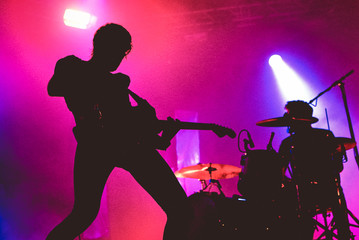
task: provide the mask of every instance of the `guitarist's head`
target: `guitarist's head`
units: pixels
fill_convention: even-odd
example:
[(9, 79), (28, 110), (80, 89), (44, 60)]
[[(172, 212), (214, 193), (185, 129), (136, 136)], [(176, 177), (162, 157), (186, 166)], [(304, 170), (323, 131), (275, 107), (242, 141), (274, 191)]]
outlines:
[(123, 26), (113, 23), (109, 23), (99, 28), (96, 32), (93, 39), (93, 48), (92, 57), (90, 61), (96, 64), (97, 66), (106, 71), (112, 72), (116, 70), (120, 64), (124, 57), (128, 55), (132, 48), (132, 39), (130, 34)]

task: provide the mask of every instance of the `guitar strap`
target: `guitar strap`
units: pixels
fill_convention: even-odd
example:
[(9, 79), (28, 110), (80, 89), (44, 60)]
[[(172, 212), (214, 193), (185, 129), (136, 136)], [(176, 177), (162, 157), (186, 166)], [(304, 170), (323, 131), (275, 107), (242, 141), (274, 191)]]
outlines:
[(147, 104), (145, 105), (150, 105), (147, 100), (146, 100), (142, 98), (138, 95), (129, 89), (128, 88), (128, 92), (131, 97), (135, 100), (138, 105), (142, 105)]

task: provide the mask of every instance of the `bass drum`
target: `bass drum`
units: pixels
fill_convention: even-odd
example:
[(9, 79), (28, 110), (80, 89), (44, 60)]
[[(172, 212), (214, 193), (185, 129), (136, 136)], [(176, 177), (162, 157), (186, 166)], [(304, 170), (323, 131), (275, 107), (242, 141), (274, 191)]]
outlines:
[(234, 240), (245, 239), (245, 235), (248, 213), (247, 205), (245, 199), (237, 197), (227, 198), (216, 193), (206, 192), (199, 192), (188, 197), (194, 213), (193, 220), (191, 224), (191, 239), (216, 240), (220, 239), (223, 240)]

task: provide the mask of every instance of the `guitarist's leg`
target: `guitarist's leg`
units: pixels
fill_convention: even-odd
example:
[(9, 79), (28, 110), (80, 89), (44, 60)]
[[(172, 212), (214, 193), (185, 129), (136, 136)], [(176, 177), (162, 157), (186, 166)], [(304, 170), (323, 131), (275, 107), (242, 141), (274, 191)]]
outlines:
[(165, 228), (164, 237), (165, 240), (187, 240), (188, 227), (191, 216), (191, 213), (186, 194), (169, 166), (157, 151), (151, 149), (151, 150), (144, 149), (135, 157), (143, 159), (136, 159), (130, 166), (126, 166), (126, 170), (128, 170), (140, 185), (148, 192), (167, 214), (167, 223)]
[(82, 233), (93, 221), (96, 217), (99, 210), (102, 193), (107, 179), (114, 167), (109, 163), (106, 164), (103, 158), (103, 153), (96, 147), (92, 144), (87, 144), (83, 145), (79, 144), (76, 152), (74, 170), (74, 190), (75, 198), (72, 212), (57, 226), (51, 231), (46, 240), (72, 240)]

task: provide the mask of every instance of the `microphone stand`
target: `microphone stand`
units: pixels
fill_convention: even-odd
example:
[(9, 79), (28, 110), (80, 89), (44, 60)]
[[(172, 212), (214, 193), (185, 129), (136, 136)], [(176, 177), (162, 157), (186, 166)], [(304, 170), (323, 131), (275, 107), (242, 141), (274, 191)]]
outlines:
[[(351, 117), (350, 117), (348, 105), (345, 90), (343, 81), (337, 85), (340, 87), (342, 94), (344, 105), (348, 121), (349, 130), (350, 130), (351, 139), (355, 142), (356, 142), (354, 134), (353, 126), (351, 121)], [(354, 150), (354, 155), (356, 162), (359, 168), (359, 160), (358, 155), (359, 157), (358, 150), (357, 146), (355, 146), (353, 150)]]
[[(339, 86), (341, 90), (343, 100), (346, 113), (347, 116), (348, 124), (351, 136), (351, 139), (356, 142), (355, 139), (354, 132), (349, 111), (346, 94), (344, 86), (344, 79), (346, 78), (354, 72), (354, 70), (352, 70), (338, 80), (334, 82), (331, 86), (322, 92), (316, 97), (309, 102), (309, 104), (318, 99), (319, 97), (332, 88), (336, 86)], [(356, 224), (350, 224), (349, 222), (349, 226), (358, 227), (359, 227), (359, 219), (355, 217), (355, 216), (347, 207), (345, 203), (346, 213), (354, 220)], [(356, 145), (353, 150), (354, 150), (354, 155), (356, 162), (359, 168), (358, 149)], [(351, 232), (350, 235), (351, 233), (350, 239), (354, 239)], [(345, 149), (342, 150), (345, 151)]]
[[(321, 96), (325, 93), (332, 89), (333, 87), (338, 86), (340, 87), (344, 104), (345, 109), (347, 117), (351, 138), (355, 143), (356, 141), (355, 139), (353, 127), (351, 119), (349, 112), (348, 104), (345, 90), (343, 81), (350, 75), (355, 71), (353, 70), (352, 70), (338, 80), (334, 82), (331, 86), (320, 93), (316, 97), (309, 101), (309, 104), (311, 104)], [(358, 167), (359, 169), (359, 155), (357, 146), (356, 146), (353, 148), (354, 152), (354, 157), (356, 161)]]

